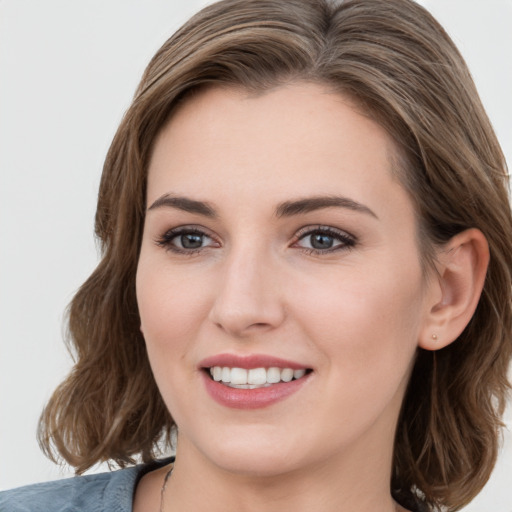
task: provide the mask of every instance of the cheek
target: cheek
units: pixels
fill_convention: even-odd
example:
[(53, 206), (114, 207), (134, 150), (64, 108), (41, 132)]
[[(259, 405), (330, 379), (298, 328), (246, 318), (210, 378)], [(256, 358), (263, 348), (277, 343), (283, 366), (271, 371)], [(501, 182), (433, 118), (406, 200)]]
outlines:
[(137, 299), (142, 329), (149, 343), (167, 343), (179, 338), (186, 337), (192, 330), (197, 318), (205, 308), (197, 289), (198, 284), (184, 278), (181, 272), (170, 272), (168, 268), (159, 266), (150, 259), (144, 259), (142, 254), (137, 271)]
[(309, 339), (313, 340), (323, 354), (325, 363), (332, 367), (332, 371), (348, 381), (364, 383), (386, 378), (392, 373), (406, 373), (414, 356), (422, 317), (422, 276), (419, 267), (406, 271), (400, 262), (386, 264), (382, 263), (374, 267), (365, 266), (365, 272), (357, 272), (352, 269), (344, 269), (338, 275), (334, 274), (323, 280), (323, 287), (315, 286), (314, 282), (308, 283), (309, 294), (294, 293), (302, 299), (295, 304), (297, 308), (295, 317), (301, 319), (302, 329), (306, 331)]
[(337, 285), (332, 285), (320, 294), (310, 294), (302, 312), (302, 326), (321, 354), (321, 369), (325, 379), (323, 402), (327, 405), (324, 413), (325, 421), (334, 421), (337, 428), (342, 426), (356, 436), (357, 430), (372, 425), (380, 417), (385, 418), (385, 428), (394, 429), (395, 416), (402, 401), (416, 352), (421, 307), (418, 302), (418, 281), (398, 281), (367, 272), (354, 280), (346, 278)]
[(198, 293), (198, 284), (184, 278), (181, 272), (171, 272), (166, 268), (161, 268), (157, 265), (143, 259), (141, 254), (137, 275), (137, 298), (142, 329), (152, 364), (156, 359), (163, 358), (170, 362), (172, 354), (173, 358), (180, 357), (180, 352), (195, 335), (200, 324), (200, 320), (208, 314), (208, 309), (204, 295)]
[(173, 272), (149, 258), (147, 260), (142, 253), (137, 272), (136, 287), (141, 326), (151, 367), (158, 387), (168, 409), (176, 422), (179, 422), (183, 414), (183, 398), (187, 402), (190, 398), (184, 390), (187, 383), (194, 379), (195, 372), (193, 348), (199, 327), (199, 318), (205, 314), (206, 309), (198, 297), (197, 288), (183, 277), (183, 273)]

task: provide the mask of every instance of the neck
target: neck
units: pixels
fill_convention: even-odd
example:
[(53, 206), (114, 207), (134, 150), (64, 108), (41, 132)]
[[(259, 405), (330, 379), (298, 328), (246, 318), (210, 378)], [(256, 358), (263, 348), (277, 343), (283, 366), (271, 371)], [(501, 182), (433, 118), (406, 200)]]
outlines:
[(285, 473), (274, 472), (263, 474), (252, 473), (242, 474), (230, 471), (204, 460), (201, 455), (185, 446), (186, 456), (182, 452), (178, 453), (173, 474), (167, 485), (164, 512), (195, 512), (207, 509), (211, 512), (224, 512), (232, 510), (239, 512), (281, 511), (308, 512), (315, 510), (326, 512), (394, 512), (400, 510), (391, 498), (389, 487), (390, 477), (391, 453), (378, 452), (372, 444), (364, 446), (364, 450), (348, 450), (340, 455), (335, 468), (330, 464), (313, 460), (305, 461), (298, 469), (291, 468)]

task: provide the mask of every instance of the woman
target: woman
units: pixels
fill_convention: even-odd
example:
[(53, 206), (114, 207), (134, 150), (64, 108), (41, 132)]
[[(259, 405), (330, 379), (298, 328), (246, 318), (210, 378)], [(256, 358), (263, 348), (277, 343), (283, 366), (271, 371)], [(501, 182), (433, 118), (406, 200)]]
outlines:
[[(440, 26), (420, 6), (406, 0), (330, 3), (229, 0), (204, 9), (169, 40), (151, 62), (106, 157), (95, 226), (103, 248), (103, 260), (72, 302), (69, 327), (78, 353), (78, 365), (53, 396), (42, 417), (40, 439), (50, 457), (59, 454), (81, 473), (98, 461), (109, 460), (124, 466), (141, 456), (146, 465), (100, 476), (91, 476), (7, 492), (0, 503), (9, 510), (63, 509), (182, 510), (306, 509), (368, 511), (456, 509), (471, 501), (487, 480), (496, 459), (498, 429), (507, 391), (506, 371), (511, 357), (511, 221), (505, 161), (462, 59)], [(177, 460), (156, 462), (158, 442), (167, 443), (172, 426), (177, 425)]]

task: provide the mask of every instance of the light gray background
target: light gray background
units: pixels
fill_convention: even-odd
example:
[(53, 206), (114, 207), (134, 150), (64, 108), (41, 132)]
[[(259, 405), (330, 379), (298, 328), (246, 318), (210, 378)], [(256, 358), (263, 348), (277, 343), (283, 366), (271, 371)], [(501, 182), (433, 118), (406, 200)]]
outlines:
[[(114, 132), (131, 98), (145, 65), (166, 38), (206, 1), (195, 0), (0, 0), (0, 489), (71, 475), (47, 461), (39, 451), (35, 438), (37, 420), (43, 405), (71, 365), (62, 341), (63, 311), (77, 288), (94, 268), (97, 258), (92, 232), (96, 196), (103, 160)], [(455, 40), (465, 56), (508, 159), (512, 163), (512, 0), (423, 0), (423, 4), (438, 18)], [(512, 483), (512, 414), (509, 407), (505, 444), (493, 477), (480, 497), (464, 512), (512, 512), (512, 499), (509, 489)]]

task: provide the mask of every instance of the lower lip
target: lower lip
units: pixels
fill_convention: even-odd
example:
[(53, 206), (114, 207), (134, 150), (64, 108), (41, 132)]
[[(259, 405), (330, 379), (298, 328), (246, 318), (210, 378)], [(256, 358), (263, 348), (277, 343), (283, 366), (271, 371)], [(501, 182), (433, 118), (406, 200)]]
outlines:
[(267, 407), (288, 397), (299, 390), (308, 379), (310, 374), (307, 374), (302, 378), (288, 382), (282, 382), (271, 386), (253, 389), (240, 389), (227, 386), (212, 379), (204, 372), (202, 372), (206, 388), (209, 394), (215, 401), (224, 406), (237, 409), (255, 409)]

